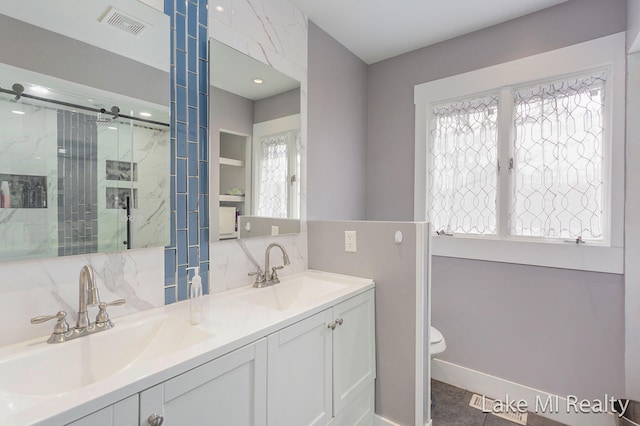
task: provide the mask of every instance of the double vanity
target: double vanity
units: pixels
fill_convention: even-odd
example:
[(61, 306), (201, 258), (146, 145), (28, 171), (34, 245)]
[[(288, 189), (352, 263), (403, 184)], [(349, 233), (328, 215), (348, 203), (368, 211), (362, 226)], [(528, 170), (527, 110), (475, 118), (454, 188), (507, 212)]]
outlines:
[(61, 343), (48, 344), (45, 337), (0, 348), (0, 423), (4, 425), (90, 425), (94, 426), (211, 424), (228, 425), (346, 425), (373, 424), (375, 375), (374, 284), (371, 280), (315, 271), (308, 271), (279, 278), (281, 283), (261, 288), (245, 287), (203, 297), (203, 321), (195, 327), (189, 324), (189, 301), (114, 319), (114, 328)]

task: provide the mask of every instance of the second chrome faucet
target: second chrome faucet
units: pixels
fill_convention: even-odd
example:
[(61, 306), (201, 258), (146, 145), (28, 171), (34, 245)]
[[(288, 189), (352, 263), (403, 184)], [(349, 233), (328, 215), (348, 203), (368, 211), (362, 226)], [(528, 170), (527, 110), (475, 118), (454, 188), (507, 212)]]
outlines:
[[(250, 273), (247, 275), (254, 275), (257, 277), (252, 287), (258, 288), (265, 287), (270, 285), (279, 283), (280, 282), (276, 271), (282, 269), (286, 265), (290, 265), (290, 259), (284, 246), (278, 243), (270, 243), (265, 252), (265, 265), (264, 272), (260, 269), (256, 272)], [(273, 247), (278, 247), (282, 253), (284, 265), (270, 268), (270, 252)]]

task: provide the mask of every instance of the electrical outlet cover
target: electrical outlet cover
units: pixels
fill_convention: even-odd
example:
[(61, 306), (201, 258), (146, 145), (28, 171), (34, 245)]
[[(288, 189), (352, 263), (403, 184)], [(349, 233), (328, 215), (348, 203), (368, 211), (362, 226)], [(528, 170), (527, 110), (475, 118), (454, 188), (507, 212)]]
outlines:
[(356, 231), (345, 231), (345, 252), (357, 252), (357, 244)]

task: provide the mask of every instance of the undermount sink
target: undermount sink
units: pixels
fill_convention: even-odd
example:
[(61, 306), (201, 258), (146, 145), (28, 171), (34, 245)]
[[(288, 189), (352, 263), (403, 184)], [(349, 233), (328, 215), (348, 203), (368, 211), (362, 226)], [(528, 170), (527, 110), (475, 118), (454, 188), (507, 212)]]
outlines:
[(267, 287), (256, 289), (251, 289), (252, 293), (241, 298), (249, 303), (266, 307), (274, 310), (283, 311), (291, 308), (297, 305), (303, 305), (309, 302), (314, 301), (345, 289), (349, 284), (322, 279), (323, 278), (307, 275), (282, 278), (282, 282)]
[(156, 358), (185, 348), (213, 337), (213, 335), (172, 317), (158, 316), (120, 325), (116, 321), (116, 327), (105, 332), (58, 344), (35, 344), (30, 348), (0, 360), (0, 381), (4, 392), (27, 395), (62, 394), (97, 382), (126, 369)]

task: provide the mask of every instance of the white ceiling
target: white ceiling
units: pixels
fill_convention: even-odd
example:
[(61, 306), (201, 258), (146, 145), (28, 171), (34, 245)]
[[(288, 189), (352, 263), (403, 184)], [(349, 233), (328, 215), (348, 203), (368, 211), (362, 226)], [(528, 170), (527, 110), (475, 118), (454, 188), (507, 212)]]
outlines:
[(406, 0), (289, 0), (309, 16), (311, 20), (366, 63), (370, 64), (429, 45), (513, 19), (567, 1), (561, 0)]

